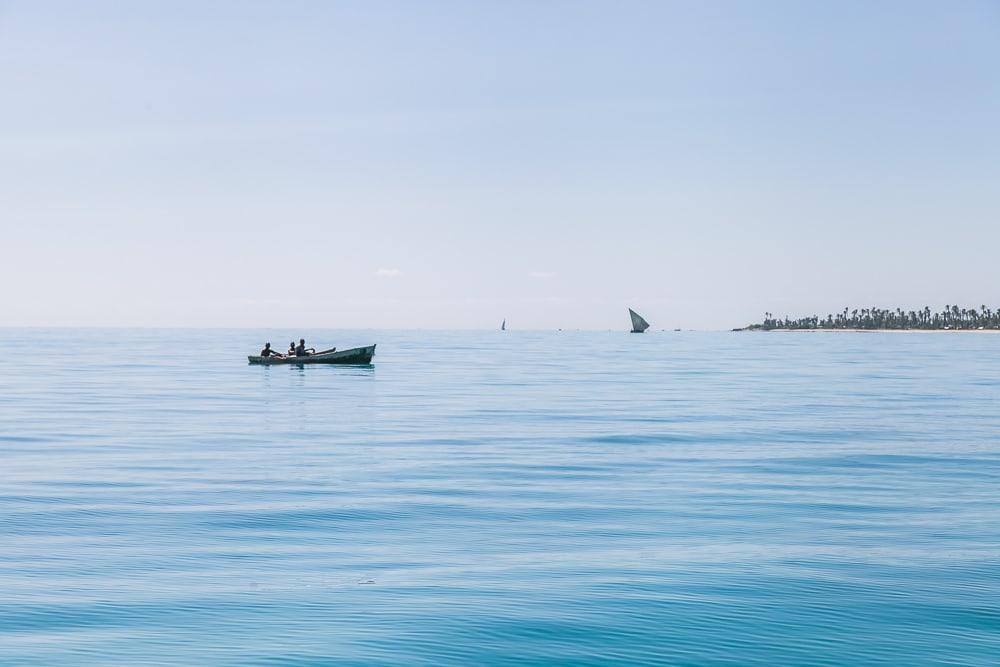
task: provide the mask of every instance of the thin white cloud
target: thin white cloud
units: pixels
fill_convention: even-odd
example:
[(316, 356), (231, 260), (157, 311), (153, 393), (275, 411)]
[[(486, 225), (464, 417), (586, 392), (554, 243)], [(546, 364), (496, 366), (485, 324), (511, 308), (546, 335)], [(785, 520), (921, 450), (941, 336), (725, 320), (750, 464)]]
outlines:
[(392, 279), (396, 278), (402, 275), (402, 271), (397, 268), (380, 268), (374, 273), (378, 278)]
[(544, 271), (530, 271), (528, 274), (529, 277), (537, 279), (548, 279), (553, 277), (556, 275), (552, 272)]

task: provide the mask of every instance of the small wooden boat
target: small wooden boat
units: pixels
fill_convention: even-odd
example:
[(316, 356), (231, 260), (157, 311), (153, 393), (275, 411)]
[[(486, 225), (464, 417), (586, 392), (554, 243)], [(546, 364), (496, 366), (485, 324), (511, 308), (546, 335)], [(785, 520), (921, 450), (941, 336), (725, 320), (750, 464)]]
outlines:
[(650, 326), (648, 322), (633, 310), (629, 307), (629, 313), (632, 325), (631, 333), (644, 333)]
[(276, 357), (263, 357), (255, 355), (248, 356), (249, 363), (266, 365), (289, 364), (295, 365), (312, 364), (366, 365), (371, 363), (375, 352), (376, 344), (365, 347), (355, 348), (339, 351), (333, 348), (302, 356), (292, 356), (280, 358)]

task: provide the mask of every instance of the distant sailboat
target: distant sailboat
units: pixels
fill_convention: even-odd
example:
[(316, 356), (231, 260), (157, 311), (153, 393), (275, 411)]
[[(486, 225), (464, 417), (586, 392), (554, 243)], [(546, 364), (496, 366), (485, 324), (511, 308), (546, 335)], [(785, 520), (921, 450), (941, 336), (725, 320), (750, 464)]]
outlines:
[(629, 312), (632, 324), (632, 333), (643, 333), (650, 326), (648, 322), (633, 310), (629, 307)]
[(506, 320), (504, 319), (501, 325), (501, 331), (505, 331), (505, 326)]

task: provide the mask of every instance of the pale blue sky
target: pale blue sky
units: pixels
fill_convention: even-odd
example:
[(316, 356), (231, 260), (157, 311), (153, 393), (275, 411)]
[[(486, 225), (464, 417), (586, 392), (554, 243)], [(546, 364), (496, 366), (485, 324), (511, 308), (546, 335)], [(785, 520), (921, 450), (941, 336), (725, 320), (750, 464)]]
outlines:
[(0, 268), (0, 325), (496, 327), (504, 316), (514, 328), (627, 328), (630, 305), (660, 328), (726, 328), (758, 319), (764, 310), (788, 315), (824, 314), (848, 306), (1000, 305), (1000, 2), (344, 2), (0, 2), (0, 224), (5, 252)]

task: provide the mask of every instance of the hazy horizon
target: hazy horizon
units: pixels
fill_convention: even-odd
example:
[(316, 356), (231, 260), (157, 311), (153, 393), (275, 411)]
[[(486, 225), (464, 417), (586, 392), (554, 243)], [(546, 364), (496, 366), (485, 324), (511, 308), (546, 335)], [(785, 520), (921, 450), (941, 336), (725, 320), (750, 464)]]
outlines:
[(0, 326), (491, 329), (506, 318), (511, 329), (624, 330), (632, 306), (658, 329), (723, 330), (760, 321), (764, 312), (797, 317), (863, 307), (1000, 306), (996, 253), (1000, 235), (1000, 5), (990, 2), (789, 3), (334, 3), (214, 3), (210, 6), (12, 1), (0, 4), (0, 208), (5, 256), (0, 266)]

